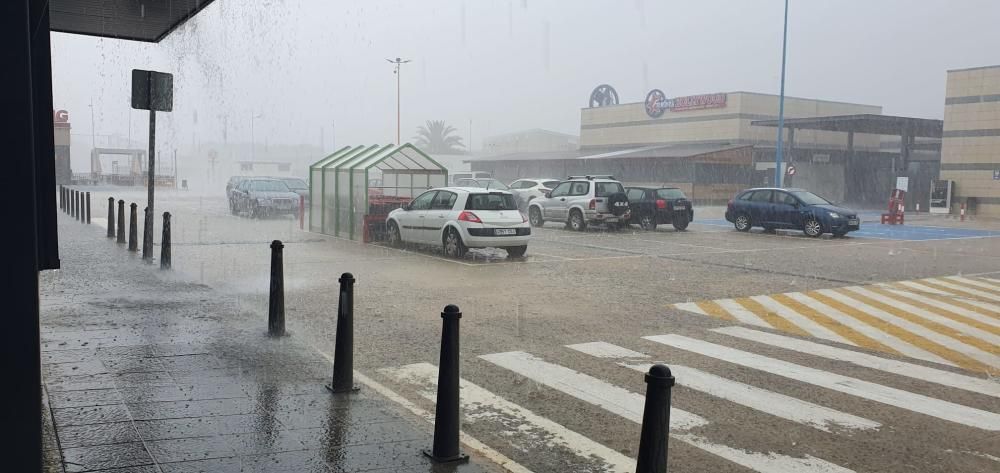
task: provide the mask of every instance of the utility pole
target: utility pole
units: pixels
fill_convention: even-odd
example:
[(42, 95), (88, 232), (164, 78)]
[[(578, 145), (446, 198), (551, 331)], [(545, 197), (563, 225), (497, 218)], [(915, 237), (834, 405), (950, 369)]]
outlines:
[(787, 40), (788, 12), (788, 0), (785, 0), (783, 36), (781, 70), (778, 126), (776, 143), (775, 172), (775, 187), (781, 187), (783, 173), (782, 169), (783, 149), (784, 113), (784, 102), (785, 80)]
[(400, 71), (401, 65), (412, 61), (410, 60), (403, 60), (398, 57), (394, 60), (390, 59), (385, 59), (389, 62), (395, 65), (394, 72), (397, 78), (397, 146), (401, 144), (400, 135)]

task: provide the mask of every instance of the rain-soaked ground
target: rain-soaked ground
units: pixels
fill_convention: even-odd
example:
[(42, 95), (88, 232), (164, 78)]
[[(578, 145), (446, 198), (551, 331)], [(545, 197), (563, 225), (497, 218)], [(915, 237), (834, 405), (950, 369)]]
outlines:
[[(689, 230), (569, 232), (554, 222), (536, 230), (525, 259), (509, 260), (502, 251), (475, 251), (462, 260), (449, 260), (432, 248), (398, 249), (358, 243), (300, 231), (292, 218), (253, 219), (229, 214), (224, 197), (163, 192), (157, 208), (173, 212), (174, 272), (179, 280), (203, 284), (234, 303), (241, 317), (229, 321), (249, 334), (231, 343), (254, 339), (265, 326), (271, 239), (284, 240), (286, 302), (291, 339), (333, 354), (338, 278), (343, 271), (356, 275), (355, 365), (361, 373), (417, 409), (433, 412), (433, 372), (437, 363), (442, 308), (451, 302), (462, 307), (463, 432), (529, 471), (629, 471), (638, 443), (637, 398), (645, 389), (641, 373), (629, 368), (660, 360), (680, 370), (672, 402), (686, 414), (675, 418), (669, 458), (672, 471), (779, 471), (992, 472), (1000, 465), (1000, 444), (995, 439), (1000, 417), (1000, 384), (992, 380), (1000, 368), (1000, 287), (991, 282), (1000, 275), (1000, 239), (989, 234), (952, 239), (855, 237), (810, 239), (794, 232), (744, 234), (717, 224), (722, 209), (699, 209)], [(1000, 223), (907, 216), (910, 228), (998, 231)], [(100, 219), (96, 219), (92, 245), (106, 246)], [(143, 193), (115, 195), (142, 202)], [(734, 326), (750, 332), (725, 331)]]

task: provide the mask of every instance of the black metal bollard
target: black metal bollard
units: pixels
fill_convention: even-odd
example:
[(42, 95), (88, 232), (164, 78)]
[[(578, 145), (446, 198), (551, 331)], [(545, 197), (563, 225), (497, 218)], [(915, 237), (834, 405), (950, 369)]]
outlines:
[(336, 332), (335, 351), (332, 382), (327, 388), (334, 393), (352, 392), (358, 390), (353, 381), (353, 321), (354, 307), (353, 288), (356, 280), (351, 273), (343, 273), (339, 280), (340, 284), (340, 292)]
[(138, 250), (137, 243), (137, 204), (133, 202), (130, 205), (130, 219), (129, 226), (128, 247), (128, 251), (134, 252)]
[(90, 225), (91, 221), (91, 207), (90, 192), (86, 192), (85, 197), (85, 223)]
[(459, 308), (454, 305), (447, 305), (441, 315), (443, 321), (435, 418), (433, 446), (432, 450), (424, 450), (424, 454), (437, 462), (467, 462), (470, 457), (459, 450), (460, 427), (459, 422), (459, 321), (462, 316)]
[(163, 269), (171, 269), (171, 229), (170, 224), (171, 214), (168, 212), (163, 212), (163, 219), (161, 243), (160, 268)]
[(109, 196), (108, 201), (108, 206), (107, 229), (107, 238), (115, 238), (115, 229), (114, 206), (114, 198)]
[(78, 191), (77, 196), (78, 201), (77, 210), (77, 218), (80, 222), (84, 222), (84, 195), (82, 191)]
[(270, 336), (281, 336), (285, 335), (285, 321), (283, 279), (283, 243), (279, 240), (273, 240), (270, 246), (271, 250), (271, 274), (269, 303), (268, 326), (268, 332)]
[(671, 392), (675, 379), (666, 365), (656, 364), (651, 367), (645, 377), (647, 387), (637, 462), (636, 473), (667, 473), (667, 462)]
[[(147, 238), (152, 236), (152, 226), (146, 224), (151, 221), (149, 219), (151, 218), (148, 207), (144, 207), (144, 221), (142, 239), (144, 246)], [(142, 254), (142, 259), (147, 263), (152, 263), (152, 255), (151, 251), (146, 251), (144, 247)]]
[(71, 201), (70, 216), (74, 218), (76, 217), (76, 192), (75, 190), (71, 190)]
[(118, 201), (117, 228), (117, 243), (122, 244), (126, 243), (125, 222), (124, 203), (123, 199)]
[(80, 212), (80, 193), (78, 190), (74, 190), (74, 217), (78, 220), (79, 220)]
[(65, 207), (65, 190), (64, 186), (60, 185), (58, 188), (59, 192), (59, 209), (64, 211)]

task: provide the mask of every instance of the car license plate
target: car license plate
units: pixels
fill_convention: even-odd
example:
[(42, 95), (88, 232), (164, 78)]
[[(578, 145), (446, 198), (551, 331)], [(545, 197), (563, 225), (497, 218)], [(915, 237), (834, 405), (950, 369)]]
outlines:
[(857, 219), (849, 219), (848, 221), (848, 225), (854, 226), (859, 225), (859, 220)]
[(499, 236), (504, 235), (516, 235), (516, 229), (494, 229), (494, 234)]
[(674, 210), (685, 210), (687, 209), (686, 205), (675, 205), (674, 208)]

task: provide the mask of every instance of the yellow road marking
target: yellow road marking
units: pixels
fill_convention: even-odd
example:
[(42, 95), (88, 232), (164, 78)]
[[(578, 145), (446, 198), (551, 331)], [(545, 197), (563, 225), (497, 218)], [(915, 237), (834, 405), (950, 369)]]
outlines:
[(936, 343), (918, 335), (840, 302), (823, 294), (811, 290), (807, 295), (837, 310), (910, 344), (947, 360), (965, 369), (982, 372), (993, 372), (994, 368), (971, 358), (959, 352), (940, 344)]
[(705, 312), (710, 315), (722, 319), (732, 321), (737, 321), (737, 319), (733, 316), (730, 313), (713, 301), (703, 301), (694, 303)]
[(853, 342), (859, 346), (875, 350), (899, 355), (899, 352), (863, 334), (858, 332), (836, 320), (829, 317), (784, 294), (771, 295), (771, 298), (819, 324), (833, 331), (839, 335)]
[(787, 332), (803, 336), (811, 337), (811, 335), (796, 325), (784, 318), (766, 308), (756, 301), (749, 298), (736, 298), (736, 302), (762, 319), (776, 329)]
[(990, 304), (996, 303), (996, 301), (959, 289), (943, 286), (931, 281), (923, 280), (917, 280), (918, 283), (950, 294), (975, 300), (982, 302), (992, 303)]
[[(908, 286), (898, 283), (890, 283), (891, 286), (897, 289), (909, 292), (915, 292), (925, 297), (931, 298), (974, 312), (993, 317), (1000, 318), (1000, 311), (994, 311), (975, 305), (964, 302), (956, 297), (966, 297), (964, 296), (946, 296), (927, 291), (921, 291), (914, 287)], [(920, 284), (926, 284), (924, 281)]]
[(841, 288), (832, 289), (847, 297), (854, 299), (915, 324), (920, 325), (929, 330), (936, 332), (954, 339), (958, 342), (966, 344), (995, 355), (1000, 354), (1000, 346), (985, 341), (973, 336), (962, 333), (952, 328), (924, 318), (905, 311), (858, 293), (846, 290)]
[(996, 335), (1000, 336), (1000, 328), (994, 325), (986, 324), (974, 319), (943, 309), (914, 301), (891, 291), (875, 286), (865, 288), (871, 291), (904, 303), (918, 305), (922, 309), (936, 314)]

